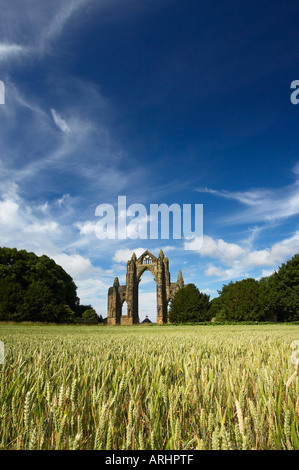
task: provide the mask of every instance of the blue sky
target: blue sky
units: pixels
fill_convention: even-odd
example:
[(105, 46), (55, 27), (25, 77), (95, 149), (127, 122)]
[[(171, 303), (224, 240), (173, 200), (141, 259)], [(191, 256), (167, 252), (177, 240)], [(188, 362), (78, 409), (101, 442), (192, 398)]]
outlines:
[[(186, 283), (194, 283), (213, 298), (223, 284), (247, 277), (259, 278), (272, 272), (299, 250), (299, 168), (298, 141), (299, 107), (291, 103), (291, 82), (299, 78), (298, 19), (299, 5), (296, 1), (265, 1), (133, 0), (12, 0), (0, 2), (0, 79), (5, 83), (5, 104), (0, 106), (0, 245), (21, 248), (52, 257), (73, 276), (82, 303), (92, 304), (101, 315), (106, 316), (107, 290), (117, 275), (124, 284), (127, 260), (135, 249), (138, 256), (147, 248), (157, 256), (161, 247), (170, 261), (171, 280), (175, 281), (181, 268)], [(204, 207), (204, 237), (202, 247), (198, 240), (98, 240), (95, 234), (95, 208), (102, 203), (116, 205), (118, 195), (125, 195), (129, 204), (200, 204)], [(155, 285), (150, 273), (143, 276), (140, 286), (140, 320), (147, 314), (155, 321)]]

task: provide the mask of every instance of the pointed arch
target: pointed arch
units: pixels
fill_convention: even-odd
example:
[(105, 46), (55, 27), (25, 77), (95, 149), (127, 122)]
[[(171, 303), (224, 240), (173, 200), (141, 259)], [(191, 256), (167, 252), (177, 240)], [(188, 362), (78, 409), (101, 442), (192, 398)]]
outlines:
[[(127, 265), (126, 284), (122, 286), (119, 285), (118, 277), (116, 278), (113, 286), (108, 289), (108, 314), (107, 325), (125, 324), (130, 325), (139, 323), (138, 302), (138, 287), (142, 276), (145, 271), (150, 271), (154, 278), (156, 285), (157, 311), (157, 324), (163, 324), (167, 322), (167, 308), (170, 300), (176, 291), (184, 286), (183, 276), (180, 270), (177, 282), (170, 283), (169, 261), (161, 249), (159, 253), (159, 257), (157, 257), (147, 250), (137, 259), (135, 252), (130, 260), (128, 260)], [(123, 305), (126, 301), (127, 309), (127, 314), (123, 314)]]

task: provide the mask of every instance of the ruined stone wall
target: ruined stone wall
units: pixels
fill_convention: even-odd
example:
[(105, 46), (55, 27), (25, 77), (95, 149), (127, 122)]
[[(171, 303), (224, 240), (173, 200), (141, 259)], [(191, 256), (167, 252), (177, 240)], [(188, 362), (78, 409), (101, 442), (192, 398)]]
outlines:
[[(118, 278), (115, 278), (114, 285), (108, 289), (108, 308), (107, 325), (131, 325), (139, 323), (138, 304), (138, 286), (142, 275), (145, 270), (149, 270), (153, 275), (156, 283), (157, 299), (157, 324), (163, 324), (167, 322), (167, 306), (169, 301), (177, 290), (183, 287), (184, 283), (181, 271), (179, 273), (178, 279), (176, 283), (171, 283), (169, 269), (169, 260), (164, 255), (163, 251), (161, 250), (158, 258), (146, 250), (137, 260), (136, 254), (133, 253), (132, 258), (127, 263), (126, 285), (120, 287)], [(127, 304), (127, 315), (122, 315), (122, 306), (125, 300)]]

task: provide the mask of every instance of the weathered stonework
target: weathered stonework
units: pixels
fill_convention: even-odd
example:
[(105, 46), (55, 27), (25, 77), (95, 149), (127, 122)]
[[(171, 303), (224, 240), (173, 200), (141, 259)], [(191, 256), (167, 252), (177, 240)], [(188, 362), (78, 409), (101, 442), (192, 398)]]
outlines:
[[(167, 322), (167, 307), (170, 300), (176, 291), (184, 286), (184, 283), (181, 271), (179, 271), (177, 282), (173, 283), (170, 282), (169, 263), (168, 259), (161, 250), (158, 258), (146, 250), (137, 260), (136, 254), (133, 253), (132, 258), (127, 263), (126, 285), (120, 287), (118, 278), (116, 276), (113, 286), (108, 289), (108, 310), (107, 325), (131, 325), (139, 323), (138, 304), (138, 286), (142, 275), (147, 269), (153, 274), (157, 289), (157, 324), (163, 324)], [(122, 315), (122, 307), (125, 300), (127, 304), (127, 315)]]

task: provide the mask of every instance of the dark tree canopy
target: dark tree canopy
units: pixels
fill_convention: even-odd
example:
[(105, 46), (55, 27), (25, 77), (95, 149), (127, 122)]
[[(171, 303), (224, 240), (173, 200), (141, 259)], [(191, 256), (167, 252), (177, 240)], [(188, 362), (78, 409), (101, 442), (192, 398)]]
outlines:
[(82, 318), (85, 319), (94, 320), (98, 321), (98, 316), (96, 312), (93, 308), (89, 308), (83, 312)]
[(268, 277), (262, 278), (258, 281), (250, 278), (225, 285), (219, 293), (219, 297), (212, 300), (210, 304), (210, 312), (217, 320), (242, 321), (272, 321), (287, 322), (299, 321), (299, 254), (295, 254), (288, 262), (282, 264), (278, 270)]
[(268, 281), (271, 288), (277, 299), (277, 313), (278, 321), (299, 321), (299, 254), (296, 254), (289, 260), (281, 265), (279, 269), (271, 276), (270, 276)]
[(209, 296), (199, 291), (197, 287), (193, 284), (188, 284), (182, 288), (177, 291), (171, 301), (169, 313), (169, 321), (172, 323), (201, 322), (209, 320)]
[(224, 285), (222, 289), (219, 293), (220, 297), (214, 300), (214, 307), (217, 320), (242, 321), (261, 321), (265, 320), (265, 310), (262, 304), (262, 300), (260, 297), (260, 285), (258, 281), (252, 278), (248, 278), (234, 283), (232, 282), (227, 285)]
[(55, 263), (55, 261), (44, 255), (39, 257), (33, 253), (25, 250), (20, 250), (8, 248), (0, 248), (0, 320), (31, 321), (54, 322), (60, 323), (73, 321), (76, 312), (78, 308), (79, 302), (76, 292), (77, 288), (70, 275), (65, 272), (63, 268)]

